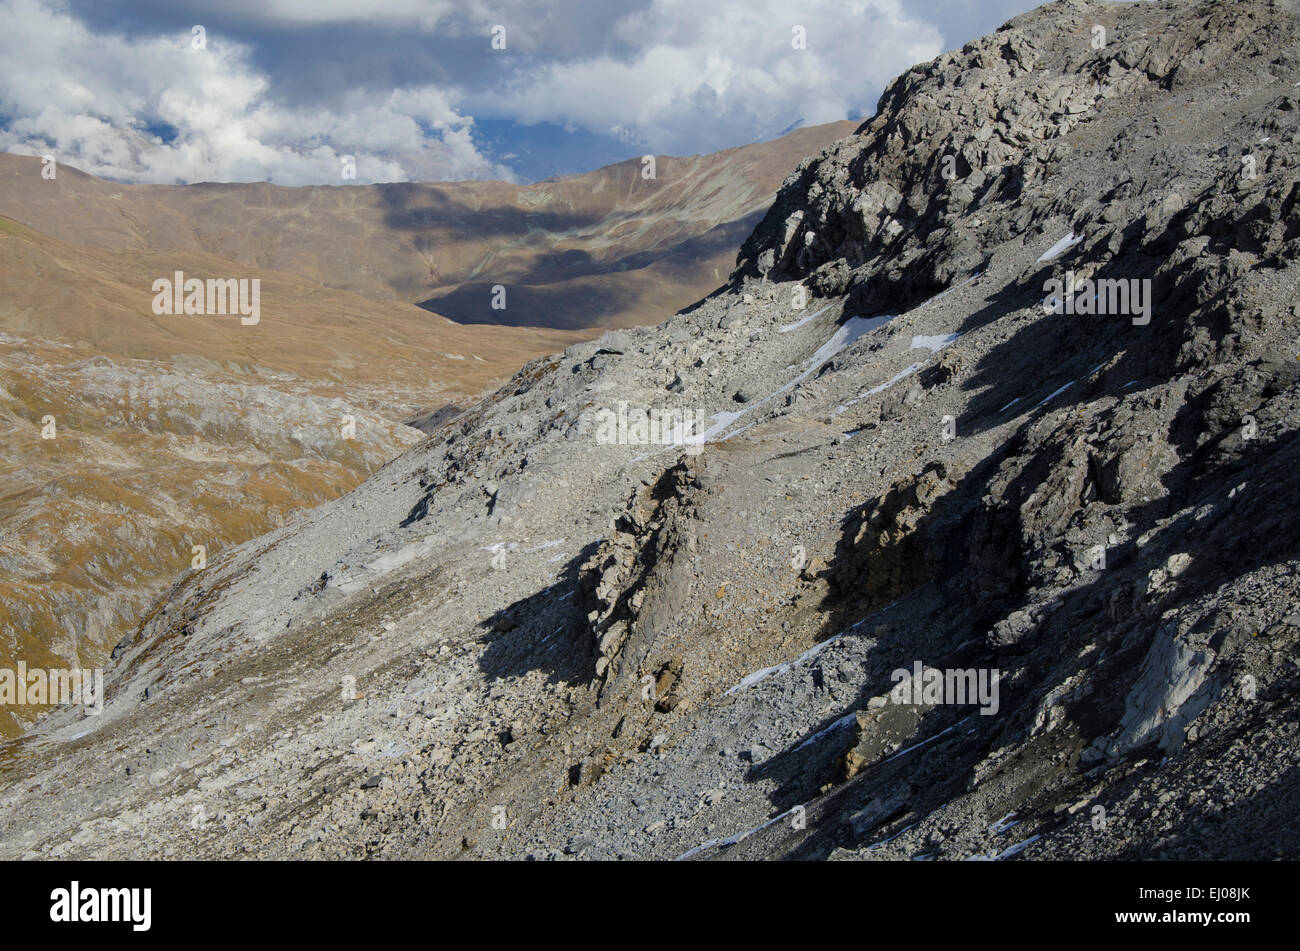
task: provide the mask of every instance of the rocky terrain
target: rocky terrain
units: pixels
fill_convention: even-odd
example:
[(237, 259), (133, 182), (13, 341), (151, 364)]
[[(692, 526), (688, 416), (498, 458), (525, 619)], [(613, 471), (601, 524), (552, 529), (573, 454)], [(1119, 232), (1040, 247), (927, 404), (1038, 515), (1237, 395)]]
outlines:
[[(433, 427), (471, 405), (528, 360), (594, 335), (593, 326), (659, 320), (665, 308), (687, 303), (723, 282), (737, 245), (762, 215), (788, 166), (853, 128), (848, 122), (799, 130), (779, 139), (702, 157), (658, 157), (653, 178), (643, 178), (640, 160), (525, 188), (494, 181), (284, 189), (270, 184), (122, 185), (57, 166), (51, 179), (41, 158), (0, 154), (0, 260), (0, 427), (12, 456), (0, 469), (0, 620), (0, 667), (97, 663), (190, 563), (195, 543), (212, 552), (261, 534), (295, 510), (338, 497)], [(154, 316), (151, 283), (178, 270), (199, 278), (259, 278), (266, 320), (247, 327), (232, 318)], [(0, 736), (17, 736), (42, 706), (2, 704)], [(65, 438), (40, 438), (47, 418)], [(507, 291), (500, 311), (491, 306), (498, 283)], [(495, 326), (464, 326), (443, 315)]]
[[(193, 560), (196, 544), (212, 554), (280, 525), (292, 511), (338, 497), (419, 439), (431, 411), (454, 415), (528, 359), (581, 338), (572, 333), (503, 327), (480, 333), (409, 304), (372, 301), (279, 272), (253, 271), (262, 284), (259, 323), (245, 327), (235, 315), (155, 316), (151, 309), (151, 281), (178, 268), (203, 277), (239, 275), (242, 266), (213, 256), (111, 252), (64, 243), (9, 219), (0, 217), (0, 431), (7, 454), (0, 464), (0, 667), (11, 670), (19, 659), (36, 668), (98, 664)], [(42, 707), (0, 704), (0, 736), (17, 736)]]
[[(797, 167), (747, 241), (726, 287), (654, 326), (614, 331), (529, 363), (489, 398), (442, 425), (354, 489), (187, 573), (114, 649), (102, 716), (61, 708), (0, 753), (0, 854), (9, 857), (868, 859), (1293, 858), (1300, 854), (1297, 562), (1294, 504), (1300, 492), (1300, 299), (1300, 5), (1295, 0), (1117, 3), (1058, 0), (895, 80), (872, 120)], [(652, 442), (635, 420), (637, 409), (704, 413), (701, 438)], [(987, 703), (921, 691), (933, 670), (997, 675)], [(633, 416), (611, 439), (610, 412)]]

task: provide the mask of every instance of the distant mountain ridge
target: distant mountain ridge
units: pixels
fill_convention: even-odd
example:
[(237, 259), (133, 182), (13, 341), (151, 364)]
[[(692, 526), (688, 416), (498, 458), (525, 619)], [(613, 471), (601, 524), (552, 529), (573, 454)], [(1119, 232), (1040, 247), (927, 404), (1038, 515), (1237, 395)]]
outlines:
[[(777, 139), (696, 157), (656, 156), (653, 179), (644, 177), (640, 157), (584, 173), (524, 187), (497, 181), (287, 187), (268, 184), (119, 185), (61, 166), (54, 181), (41, 180), (39, 158), (0, 153), (0, 213), (62, 240), (107, 250), (209, 253), (251, 267), (280, 271), (375, 299), (415, 302), (460, 322), (571, 328), (641, 325), (692, 302), (722, 284), (734, 264), (735, 250), (768, 206), (790, 168), (854, 129), (854, 122), (839, 122), (797, 130)], [(506, 287), (506, 309), (491, 308), (492, 287)]]

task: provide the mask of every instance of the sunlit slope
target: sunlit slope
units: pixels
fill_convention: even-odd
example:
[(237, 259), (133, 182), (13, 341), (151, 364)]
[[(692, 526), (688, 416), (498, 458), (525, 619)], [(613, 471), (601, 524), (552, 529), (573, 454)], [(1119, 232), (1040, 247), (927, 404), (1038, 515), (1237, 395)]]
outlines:
[[(458, 320), (545, 326), (625, 326), (653, 321), (715, 289), (734, 266), (735, 249), (794, 165), (853, 130), (854, 123), (840, 122), (798, 130), (778, 139), (700, 156), (656, 156), (652, 175), (639, 157), (583, 174), (526, 186), (491, 182), (284, 187), (266, 183), (135, 186), (109, 182), (60, 166), (53, 180), (43, 179), (38, 158), (0, 154), (0, 213), (68, 242), (110, 250), (205, 252), (251, 267), (282, 271), (372, 298), (422, 302)], [(503, 310), (491, 310), (479, 286), (526, 290)]]

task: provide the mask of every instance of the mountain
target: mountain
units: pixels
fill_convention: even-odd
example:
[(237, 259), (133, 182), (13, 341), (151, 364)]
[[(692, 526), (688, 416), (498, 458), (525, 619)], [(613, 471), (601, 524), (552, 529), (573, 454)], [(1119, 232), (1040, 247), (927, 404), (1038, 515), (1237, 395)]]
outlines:
[[(40, 158), (0, 154), (0, 335), (0, 427), (12, 452), (0, 471), (0, 560), (8, 569), (0, 591), (0, 670), (26, 658), (30, 666), (95, 665), (191, 562), (195, 544), (212, 553), (269, 531), (300, 509), (337, 497), (532, 359), (591, 336), (606, 321), (644, 321), (672, 298), (686, 303), (724, 280), (737, 244), (771, 199), (785, 167), (852, 128), (844, 122), (720, 155), (657, 159), (657, 179), (642, 179), (639, 160), (529, 188), (490, 182), (285, 189), (267, 185), (130, 186), (114, 184), (63, 166), (48, 180)], [(230, 316), (154, 314), (153, 281), (189, 277), (259, 281), (261, 318), (255, 325)], [(437, 311), (461, 312), (476, 295), (457, 283), (490, 269), (508, 282), (510, 326), (472, 327), (451, 321)], [(0, 707), (0, 736), (17, 736), (38, 708)], [(413, 303), (436, 289), (449, 294), (439, 302)], [(54, 418), (56, 439), (41, 439), (46, 418)]]
[[(421, 438), (419, 417), (433, 407), (466, 406), (530, 358), (572, 343), (578, 334), (505, 327), (482, 333), (406, 303), (373, 301), (283, 273), (253, 269), (204, 253), (115, 251), (72, 245), (0, 216), (0, 425), (7, 456), (0, 464), (0, 669), (12, 669), (19, 658), (32, 667), (98, 664), (164, 590), (190, 568), (195, 544), (211, 555), (281, 524), (300, 508), (336, 498)], [(244, 326), (238, 316), (154, 315), (152, 281), (177, 271), (204, 278), (237, 276), (260, 282), (260, 320)], [(0, 735), (17, 735), (32, 711), (0, 706)]]
[[(495, 182), (284, 187), (267, 184), (119, 185), (65, 167), (56, 169), (54, 181), (42, 180), (40, 158), (0, 154), (0, 213), (69, 243), (116, 251), (208, 253), (247, 267), (279, 271), (370, 298), (417, 303), (457, 321), (576, 329), (629, 326), (653, 321), (715, 289), (729, 274), (737, 247), (766, 208), (791, 166), (853, 130), (854, 123), (842, 122), (800, 129), (774, 140), (697, 157), (656, 156), (653, 172), (638, 158), (582, 174), (526, 186)], [(506, 287), (505, 309), (492, 309), (493, 285)]]
[(650, 326), (616, 330), (536, 361), (353, 489), (186, 575), (115, 648), (101, 715), (61, 707), (6, 749), (0, 764), (0, 853), (8, 857), (1057, 859), (1296, 857), (1298, 618), (1296, 503), (1300, 498), (1300, 304), (1300, 10), (1293, 1), (1100, 3), (1057, 0), (894, 80), (871, 120), (795, 169), (747, 239), (725, 289)]
[[(667, 302), (687, 303), (723, 282), (739, 242), (768, 204), (787, 166), (851, 130), (844, 122), (713, 156), (658, 157), (655, 179), (642, 179), (640, 160), (524, 189), (498, 182), (298, 188), (261, 185), (129, 186), (107, 182), (63, 166), (48, 180), (38, 158), (0, 154), (0, 326), (0, 427), (12, 452), (0, 471), (0, 561), (7, 569), (0, 591), (0, 669), (24, 658), (33, 666), (98, 663), (163, 590), (188, 569), (195, 544), (213, 553), (279, 526), (296, 510), (337, 497), (529, 361), (593, 335), (599, 324), (653, 320)], [(153, 281), (190, 277), (260, 281), (261, 320), (249, 326), (233, 316), (155, 315)], [(454, 324), (438, 311), (474, 318), (479, 302), (497, 324), (562, 325), (572, 330)], [(17, 736), (35, 710), (0, 707), (0, 736)], [(491, 311), (492, 284), (467, 284), (488, 274), (509, 284), (506, 311)], [(53, 417), (57, 438), (41, 439), (45, 419)], [(344, 439), (345, 419), (357, 432)]]

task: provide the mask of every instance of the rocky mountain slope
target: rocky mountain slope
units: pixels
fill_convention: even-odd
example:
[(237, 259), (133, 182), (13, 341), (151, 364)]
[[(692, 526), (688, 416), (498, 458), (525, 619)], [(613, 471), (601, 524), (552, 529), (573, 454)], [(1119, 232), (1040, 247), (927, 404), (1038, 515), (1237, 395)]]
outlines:
[[(491, 398), (439, 429), (353, 490), (187, 575), (115, 649), (102, 716), (60, 709), (7, 749), (0, 764), (0, 854), (16, 857), (234, 856), (262, 857), (962, 859), (1264, 857), (1297, 855), (1297, 544), (1300, 276), (1300, 6), (1293, 0), (1119, 4), (1058, 0), (895, 80), (874, 119), (796, 170), (746, 243), (729, 287), (657, 326), (614, 332), (528, 364)], [(704, 438), (685, 444), (638, 442), (637, 408), (705, 414)], [(924, 692), (932, 671), (968, 671), (996, 689), (977, 701)], [(610, 429), (608, 413), (631, 410), (631, 425)]]
[[(154, 601), (193, 562), (195, 544), (213, 554), (283, 523), (289, 512), (340, 496), (421, 437), (418, 426), (431, 409), (469, 405), (527, 359), (573, 342), (578, 334), (533, 329), (464, 327), (409, 304), (372, 301), (282, 273), (249, 269), (212, 255), (108, 251), (65, 243), (9, 219), (0, 219), (0, 432), (6, 452), (0, 467), (0, 669), (13, 669), (19, 659), (37, 668), (99, 664)], [(179, 269), (194, 276), (259, 279), (261, 312), (256, 325), (242, 325), (239, 316), (152, 314), (152, 280)], [(41, 707), (0, 704), (0, 736), (16, 736)]]
[[(0, 670), (17, 662), (97, 664), (158, 594), (187, 569), (195, 543), (214, 551), (261, 534), (296, 509), (339, 496), (442, 420), (456, 415), (528, 360), (593, 335), (592, 324), (643, 322), (722, 284), (735, 247), (761, 215), (789, 165), (853, 128), (840, 122), (715, 155), (658, 159), (653, 180), (633, 161), (526, 189), (498, 182), (298, 188), (263, 185), (126, 186), (62, 167), (49, 179), (40, 158), (0, 154), (0, 214), (0, 315), (0, 427), (13, 451), (0, 479), (0, 559), (7, 571), (0, 594)], [(179, 271), (193, 277), (260, 279), (265, 322), (243, 327), (235, 318), (153, 315), (152, 281)], [(16, 736), (42, 707), (1, 704), (0, 736)], [(457, 324), (438, 311), (509, 325), (566, 324), (579, 330)], [(493, 285), (506, 281), (505, 310), (492, 310)], [(66, 438), (40, 439), (47, 418)]]
[[(101, 180), (68, 167), (58, 168), (54, 181), (40, 179), (41, 159), (0, 154), (0, 213), (66, 242), (114, 251), (208, 253), (250, 267), (284, 272), (374, 299), (412, 302), (462, 322), (569, 328), (627, 326), (656, 321), (723, 284), (738, 246), (767, 207), (790, 166), (853, 130), (850, 122), (802, 128), (774, 140), (701, 156), (658, 156), (650, 179), (640, 159), (529, 186), (487, 182), (355, 185), (340, 178), (340, 187), (282, 187), (269, 184), (123, 185)], [(492, 308), (493, 286), (507, 288), (504, 310)]]

